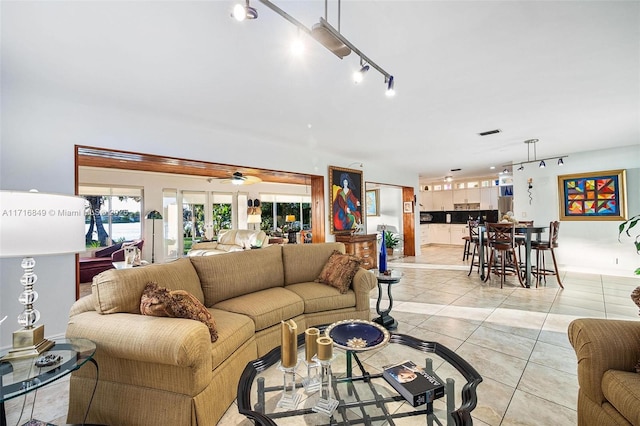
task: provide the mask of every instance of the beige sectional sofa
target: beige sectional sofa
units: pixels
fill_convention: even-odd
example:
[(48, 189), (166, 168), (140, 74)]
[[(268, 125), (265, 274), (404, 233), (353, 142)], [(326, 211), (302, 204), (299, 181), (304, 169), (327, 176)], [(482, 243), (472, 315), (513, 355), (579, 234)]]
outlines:
[(259, 231), (235, 229), (221, 231), (216, 242), (206, 242), (194, 243), (188, 253), (188, 256), (206, 256), (244, 250), (253, 247), (260, 247), (267, 246), (268, 240), (267, 234), (263, 231)]
[[(280, 321), (294, 318), (301, 333), (305, 328), (351, 318), (370, 319), (370, 293), (377, 283), (372, 272), (359, 268), (347, 292), (343, 294), (333, 287), (315, 281), (333, 250), (345, 251), (342, 243), (276, 245), (257, 250), (247, 250), (220, 256), (199, 256), (180, 259), (171, 263), (104, 272), (93, 279), (92, 294), (77, 301), (72, 307), (66, 334), (68, 338), (80, 337), (93, 340), (98, 345), (95, 358), (99, 365), (97, 388), (86, 422), (113, 425), (215, 425), (236, 397), (237, 383), (245, 364), (280, 345)], [(147, 316), (139, 314), (142, 291), (150, 281), (173, 290), (186, 290), (202, 301), (214, 318), (219, 338), (213, 344), (207, 327), (199, 321), (175, 318)], [(96, 380), (95, 368), (81, 368), (71, 376), (68, 423), (82, 423)]]

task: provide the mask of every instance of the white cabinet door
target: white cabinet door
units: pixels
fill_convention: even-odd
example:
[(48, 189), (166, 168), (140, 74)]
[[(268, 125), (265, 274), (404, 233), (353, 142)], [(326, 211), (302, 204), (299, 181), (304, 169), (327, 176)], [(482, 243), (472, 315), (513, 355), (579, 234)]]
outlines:
[(436, 244), (450, 244), (450, 225), (446, 224), (432, 224), (430, 228), (430, 242)]
[(453, 192), (455, 191), (449, 190), (443, 191), (433, 191), (433, 210), (437, 211), (438, 210), (442, 211), (447, 210), (453, 210)]
[(466, 203), (480, 203), (481, 201), (481, 197), (480, 188), (467, 188), (466, 191), (466, 196), (467, 200)]
[(419, 210), (426, 211), (430, 211), (437, 210), (433, 205), (433, 191), (424, 191), (420, 193), (420, 203), (421, 205)]
[(421, 233), (421, 237), (420, 244), (423, 245), (429, 244), (431, 242), (430, 233), (430, 224), (421, 224), (420, 227)]
[(463, 237), (468, 236), (468, 229), (467, 225), (461, 224), (451, 224), (450, 227), (450, 244), (455, 245), (464, 245)]
[(485, 187), (481, 189), (481, 198), (480, 202), (481, 206), (481, 209), (490, 210), (494, 210), (498, 208), (497, 204), (498, 194), (498, 187)]

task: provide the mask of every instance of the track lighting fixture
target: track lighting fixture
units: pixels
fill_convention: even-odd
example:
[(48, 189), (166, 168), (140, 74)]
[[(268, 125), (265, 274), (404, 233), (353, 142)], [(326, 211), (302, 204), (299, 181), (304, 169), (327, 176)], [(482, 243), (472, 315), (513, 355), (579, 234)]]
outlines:
[(353, 76), (354, 82), (354, 83), (358, 84), (362, 82), (364, 78), (364, 76), (368, 71), (370, 68), (370, 66), (365, 64), (361, 61), (360, 66), (361, 64), (361, 66), (360, 70), (355, 72)]
[[(386, 91), (386, 95), (390, 97), (395, 95), (393, 76), (387, 72), (369, 58), (343, 36), (340, 32), (340, 2), (338, 2), (338, 29), (336, 29), (326, 21), (328, 0), (325, 0), (325, 18), (320, 17), (320, 21), (314, 25), (311, 29), (306, 26), (270, 1), (268, 0), (258, 0), (263, 4), (282, 17), (297, 27), (299, 31), (302, 31), (309, 35), (341, 59), (349, 55), (352, 51), (360, 57), (361, 65), (361, 69), (356, 73), (360, 76), (353, 75), (356, 83), (360, 82), (366, 73), (371, 67), (375, 69), (385, 77)], [(245, 5), (239, 4), (235, 6), (232, 16), (239, 21), (246, 19), (256, 19), (258, 15), (257, 10), (249, 5), (249, 0), (247, 0)]]
[[(523, 142), (527, 145), (527, 161), (520, 162), (520, 167), (516, 170), (520, 171), (524, 170), (524, 164), (537, 163), (540, 168), (546, 168), (546, 161), (557, 159), (557, 164), (560, 166), (564, 165), (563, 158), (569, 157), (567, 155), (561, 156), (551, 157), (545, 158), (538, 160), (536, 154), (536, 145), (539, 140), (537, 139), (530, 139)], [(533, 146), (533, 159), (531, 159), (531, 146)]]
[(386, 94), (387, 97), (392, 97), (395, 95), (394, 82), (394, 78), (393, 76), (389, 76), (389, 77), (385, 79), (385, 83), (387, 83), (387, 87)]
[(502, 173), (504, 174), (508, 174), (509, 173), (509, 169), (507, 168), (505, 168)]
[(233, 12), (231, 16), (238, 21), (242, 21), (246, 19), (256, 19), (258, 16), (257, 10), (249, 5), (249, 0), (246, 0), (246, 5), (238, 4), (234, 7)]

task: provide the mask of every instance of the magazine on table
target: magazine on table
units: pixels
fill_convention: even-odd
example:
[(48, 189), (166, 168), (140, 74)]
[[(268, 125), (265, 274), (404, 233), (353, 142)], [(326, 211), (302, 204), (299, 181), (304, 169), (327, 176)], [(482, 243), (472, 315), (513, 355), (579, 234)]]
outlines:
[(383, 371), (383, 377), (414, 407), (425, 404), (442, 397), (445, 393), (445, 388), (444, 384), (437, 376), (427, 373), (423, 368), (418, 366), (411, 361), (404, 361), (400, 363), (385, 367)]

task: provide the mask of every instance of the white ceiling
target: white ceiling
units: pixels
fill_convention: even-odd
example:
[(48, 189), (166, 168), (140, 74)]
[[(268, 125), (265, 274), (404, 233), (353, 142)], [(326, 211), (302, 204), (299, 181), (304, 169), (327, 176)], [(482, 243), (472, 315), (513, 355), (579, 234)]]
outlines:
[[(354, 85), (350, 76), (360, 63), (355, 53), (341, 60), (307, 36), (305, 56), (294, 58), (288, 50), (297, 28), (256, 0), (251, 1), (260, 14), (257, 20), (238, 23), (229, 16), (234, 0), (222, 1), (2, 1), (2, 90), (30, 90), (83, 102), (138, 109), (294, 145), (313, 139), (316, 149), (332, 151), (361, 162), (383, 158), (389, 166), (414, 171), (426, 178), (440, 178), (452, 168), (462, 168), (455, 176), (486, 176), (489, 167), (527, 160), (526, 139), (537, 138), (537, 158), (640, 143), (640, 1), (342, 1), (341, 34), (395, 78), (396, 97), (384, 97), (384, 78), (372, 68), (361, 85)], [(279, 1), (275, 3), (309, 28), (324, 14), (324, 1)], [(330, 1), (328, 21), (337, 28), (337, 1)], [(480, 137), (476, 133), (501, 128), (499, 135)]]

